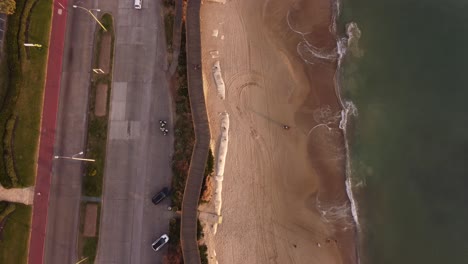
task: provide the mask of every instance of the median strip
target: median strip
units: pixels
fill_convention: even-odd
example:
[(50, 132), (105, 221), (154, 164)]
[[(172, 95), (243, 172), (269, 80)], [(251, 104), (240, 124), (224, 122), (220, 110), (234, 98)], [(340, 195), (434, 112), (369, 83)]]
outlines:
[(112, 73), (114, 50), (114, 43), (115, 39), (113, 27), (113, 17), (107, 13), (100, 18), (101, 23), (107, 30), (105, 32), (99, 24), (96, 30), (92, 69), (93, 73), (90, 89), (89, 98), (87, 148), (87, 156), (96, 161), (86, 163), (83, 185), (83, 195), (80, 210), (80, 233), (78, 246), (79, 250), (81, 264), (94, 263), (97, 252), (97, 248), (99, 237), (100, 209), (100, 205), (103, 187), (106, 153), (110, 95), (111, 91)]

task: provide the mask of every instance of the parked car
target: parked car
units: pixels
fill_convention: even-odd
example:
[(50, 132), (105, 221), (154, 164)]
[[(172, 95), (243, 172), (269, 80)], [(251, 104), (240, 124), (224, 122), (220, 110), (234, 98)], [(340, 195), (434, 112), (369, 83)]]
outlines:
[(163, 234), (162, 236), (152, 243), (152, 247), (154, 251), (158, 251), (159, 250), (169, 241), (169, 236), (168, 238), (167, 234)]
[(152, 202), (157, 205), (158, 204), (162, 201), (168, 196), (169, 196), (169, 191), (167, 187), (166, 187), (152, 197)]

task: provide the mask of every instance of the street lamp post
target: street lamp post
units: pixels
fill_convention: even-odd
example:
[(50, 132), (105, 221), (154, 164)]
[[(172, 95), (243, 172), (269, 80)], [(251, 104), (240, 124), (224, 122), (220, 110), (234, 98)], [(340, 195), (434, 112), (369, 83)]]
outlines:
[(24, 43), (24, 46), (29, 47), (36, 47), (40, 48), (43, 46), (41, 44), (29, 43)]
[(107, 31), (107, 30), (104, 26), (98, 19), (91, 11), (94, 11), (92, 10), (99, 12), (102, 10), (98, 9), (88, 9), (77, 5), (73, 5), (73, 8), (79, 8), (86, 11), (87, 12), (91, 15), (94, 19), (102, 28), (106, 33)]
[(59, 155), (54, 156), (54, 159), (66, 159), (82, 161), (95, 162), (95, 160), (93, 159), (78, 158), (75, 156), (82, 155), (83, 153), (83, 151), (80, 152), (71, 156), (57, 156)]

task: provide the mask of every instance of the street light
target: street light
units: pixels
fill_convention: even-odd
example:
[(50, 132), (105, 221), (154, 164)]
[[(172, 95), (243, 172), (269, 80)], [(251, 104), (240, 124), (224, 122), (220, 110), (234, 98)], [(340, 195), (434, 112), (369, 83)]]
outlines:
[(29, 47), (36, 47), (40, 48), (43, 46), (40, 44), (28, 43), (24, 43), (24, 46)]
[(89, 258), (90, 257), (85, 257), (87, 258), (84, 258), (74, 264), (78, 264), (83, 262)]
[(73, 5), (73, 8), (79, 8), (84, 10), (90, 14), (97, 22), (103, 29), (106, 33), (107, 31), (107, 30), (104, 26), (98, 19), (91, 11), (95, 11), (99, 12), (102, 10), (98, 9), (88, 9), (77, 5)]
[(95, 160), (93, 159), (77, 158), (76, 157), (76, 156), (81, 155), (85, 152), (82, 151), (78, 153), (71, 156), (57, 156), (59, 155), (54, 156), (54, 159), (69, 159), (73, 160), (84, 161), (95, 162)]

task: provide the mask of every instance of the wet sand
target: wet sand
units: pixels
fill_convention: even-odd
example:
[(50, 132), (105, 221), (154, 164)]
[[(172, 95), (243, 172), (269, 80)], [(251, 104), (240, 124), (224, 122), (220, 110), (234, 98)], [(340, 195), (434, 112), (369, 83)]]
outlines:
[[(337, 60), (321, 60), (308, 55), (298, 56), (297, 45), (303, 40), (301, 35), (292, 31), (287, 24), (287, 14), (290, 9), (289, 21), (295, 30), (310, 33), (305, 36), (307, 41), (325, 53), (333, 53), (336, 45), (335, 37), (330, 32), (332, 3), (327, 0), (301, 1), (284, 1), (276, 0), (264, 1), (232, 0), (222, 4), (205, 1), (202, 7), (202, 37), (203, 71), (208, 110), (213, 138), (212, 145), (215, 151), (219, 134), (219, 113), (226, 112), (230, 115), (230, 137), (223, 184), (223, 220), (214, 236), (208, 233), (206, 238), (212, 264), (215, 258), (221, 263), (355, 263), (354, 229), (348, 200), (345, 190), (345, 155), (342, 132), (339, 128), (341, 107), (335, 93), (334, 80)], [(220, 61), (226, 88), (226, 100), (221, 100), (217, 94), (211, 68), (216, 60)], [(215, 50), (219, 52), (219, 58), (214, 58), (209, 54)], [(218, 37), (212, 36), (213, 30), (218, 30)], [(282, 128), (283, 124), (290, 126), (289, 131)], [(204, 210), (209, 211), (212, 205), (205, 205)]]

